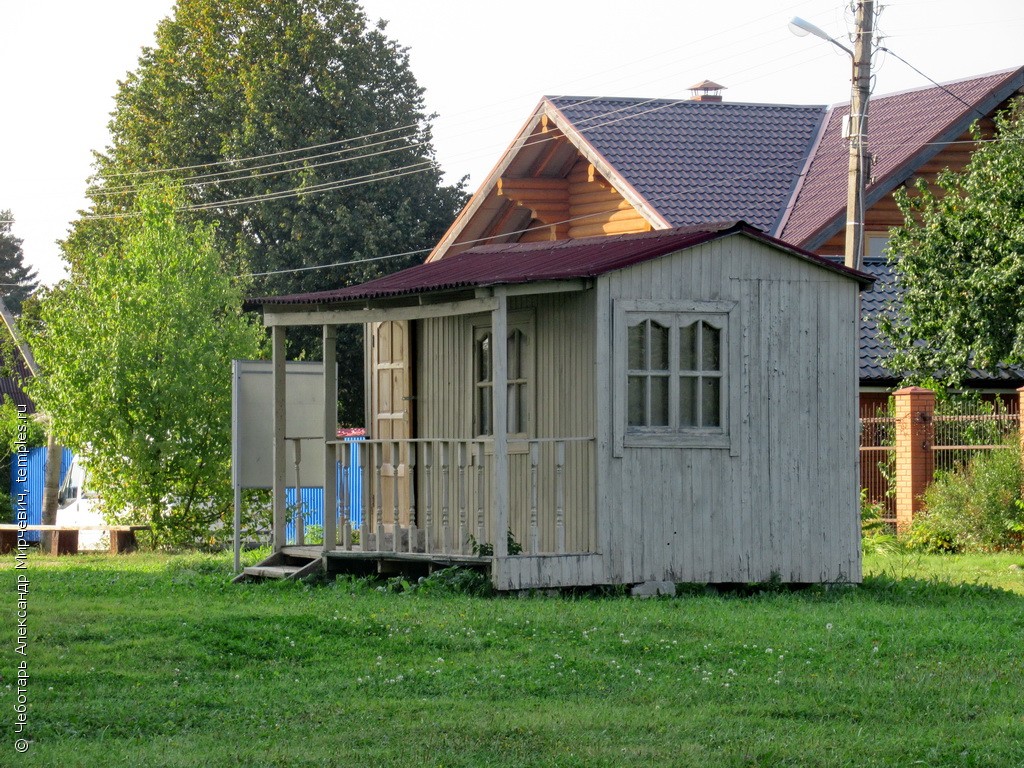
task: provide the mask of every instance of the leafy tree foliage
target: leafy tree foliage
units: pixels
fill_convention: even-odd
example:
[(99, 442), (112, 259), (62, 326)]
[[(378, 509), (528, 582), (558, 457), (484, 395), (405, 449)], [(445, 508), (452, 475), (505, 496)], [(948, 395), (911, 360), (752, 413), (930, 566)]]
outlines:
[(58, 440), (86, 457), (93, 484), (101, 493), (108, 517), (151, 522), (162, 540), (173, 542), (193, 541), (230, 507), (231, 359), (258, 357), (263, 333), (250, 317), (242, 315), (240, 291), (222, 269), (211, 225), (183, 225), (174, 216), (181, 199), (173, 190), (161, 187), (138, 197), (139, 219), (134, 217), (117, 247), (76, 251), (70, 277), (42, 296), (39, 311), (42, 327), (30, 338), (42, 373), (30, 383), (30, 394), (50, 416)]
[[(131, 210), (137, 183), (156, 169), (171, 169), (184, 186), (191, 217), (218, 224), (215, 238), (231, 274), (256, 273), (248, 292), (255, 296), (319, 290), (359, 282), (412, 263), (422, 256), (376, 261), (365, 260), (427, 248), (435, 243), (464, 201), (461, 186), (445, 187), (435, 163), (428, 117), (405, 50), (386, 36), (383, 24), (371, 26), (355, 0), (178, 0), (172, 17), (159, 24), (155, 47), (143, 51), (138, 67), (120, 85), (110, 126), (112, 144), (96, 158), (91, 214), (116, 214)], [(346, 422), (362, 424), (361, 328), (340, 334), (339, 353)], [(71, 246), (116, 242), (122, 235), (118, 219), (81, 220), (70, 236)], [(317, 334), (293, 335), (291, 354), (319, 355)], [(360, 262), (350, 266), (308, 269), (341, 262)]]
[(5, 302), (12, 313), (19, 314), (22, 302), (36, 289), (38, 282), (36, 270), (25, 264), (21, 240), (12, 234), (13, 218), (11, 210), (0, 210), (0, 286)]
[[(1018, 99), (1010, 109), (996, 116), (996, 140), (980, 144), (962, 173), (941, 173), (935, 191), (922, 182), (911, 192), (896, 195), (906, 223), (892, 232), (889, 247), (902, 297), (896, 313), (880, 322), (880, 329), (896, 349), (889, 367), (906, 372), (912, 381), (931, 377), (949, 386), (959, 383), (969, 366), (991, 370), (1001, 363), (1024, 364), (1024, 101)], [(975, 125), (974, 138), (982, 139), (980, 129)]]

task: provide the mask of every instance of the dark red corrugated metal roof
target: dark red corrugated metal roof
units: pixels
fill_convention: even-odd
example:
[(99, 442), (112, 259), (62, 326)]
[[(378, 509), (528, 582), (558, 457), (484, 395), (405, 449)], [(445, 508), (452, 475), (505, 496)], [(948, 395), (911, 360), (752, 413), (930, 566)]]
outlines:
[(302, 304), (323, 304), (394, 297), (445, 290), (594, 277), (722, 237), (740, 233), (787, 250), (796, 256), (870, 285), (872, 277), (833, 263), (771, 237), (743, 222), (733, 221), (626, 235), (521, 244), (503, 244), (479, 246), (457, 255), (426, 263), (358, 285), (335, 290), (256, 299), (248, 303), (259, 305)]

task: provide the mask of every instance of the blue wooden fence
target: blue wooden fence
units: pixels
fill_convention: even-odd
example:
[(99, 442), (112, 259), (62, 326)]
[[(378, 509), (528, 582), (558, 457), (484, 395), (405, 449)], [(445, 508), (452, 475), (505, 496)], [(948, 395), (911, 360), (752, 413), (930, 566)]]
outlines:
[[(19, 458), (17, 454), (12, 454), (10, 475), (12, 504), (17, 512), (17, 503), (20, 493), (26, 493), (25, 498), (29, 525), (39, 525), (42, 521), (42, 500), (44, 488), (46, 447), (29, 448), (23, 479), (19, 480)], [(70, 449), (64, 448), (62, 457), (60, 479), (61, 483), (70, 467), (73, 455)], [(40, 531), (27, 531), (25, 540), (39, 542)]]
[[(362, 479), (358, 471), (360, 454), (360, 443), (363, 438), (352, 438), (345, 441), (349, 443), (349, 466), (343, 473), (339, 464), (337, 471), (337, 488), (346, 488), (350, 502), (350, 518), (353, 529), (360, 527), (362, 516)], [(324, 502), (323, 489), (319, 487), (302, 487), (301, 493), (304, 529), (308, 540), (311, 526), (316, 526), (322, 531), (324, 516)], [(286, 504), (290, 510), (296, 507), (295, 487), (287, 487), (285, 495)], [(295, 523), (293, 519), (286, 526), (285, 540), (290, 543), (294, 543), (296, 539)]]

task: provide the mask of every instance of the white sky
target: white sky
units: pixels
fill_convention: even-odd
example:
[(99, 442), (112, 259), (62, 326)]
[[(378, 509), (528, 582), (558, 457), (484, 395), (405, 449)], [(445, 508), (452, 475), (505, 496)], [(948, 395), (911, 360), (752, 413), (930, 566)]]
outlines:
[[(849, 100), (849, 57), (814, 37), (795, 38), (787, 29), (788, 18), (798, 14), (843, 40), (853, 24), (843, 0), (614, 0), (520, 0), (513, 4), (479, 0), (363, 0), (368, 17), (389, 19), (388, 35), (411, 49), (412, 68), (426, 95), (428, 110), (435, 112), (435, 148), (450, 181), (469, 173), (471, 190), (484, 178), (542, 95), (627, 96), (687, 98), (689, 86), (706, 78), (724, 84), (726, 101), (828, 104)], [(82, 206), (92, 151), (107, 146), (107, 123), (119, 79), (136, 66), (141, 47), (152, 44), (156, 23), (172, 11), (173, 0), (0, 0), (0, 72), (4, 72), (0, 101), (0, 209), (11, 208), (27, 259), (47, 284), (58, 280), (64, 271), (57, 244)], [(1024, 4), (1017, 0), (887, 0), (878, 25), (887, 46), (935, 80), (941, 82), (1024, 65)], [(876, 56), (876, 95), (930, 84), (900, 61), (883, 54)]]

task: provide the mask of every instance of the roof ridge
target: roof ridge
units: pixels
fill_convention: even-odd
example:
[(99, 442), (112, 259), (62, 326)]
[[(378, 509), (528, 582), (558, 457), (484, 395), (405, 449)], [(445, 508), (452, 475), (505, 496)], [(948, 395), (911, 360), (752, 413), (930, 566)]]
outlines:
[(698, 101), (688, 97), (671, 98), (667, 97), (613, 96), (591, 96), (559, 94), (561, 95), (546, 95), (542, 98), (553, 103), (560, 99), (571, 100), (577, 100), (588, 103), (593, 102), (613, 102), (645, 104), (693, 104), (702, 107), (757, 107), (799, 109), (812, 109), (825, 110), (829, 105), (817, 103), (805, 104), (762, 102), (726, 101), (718, 102)]

